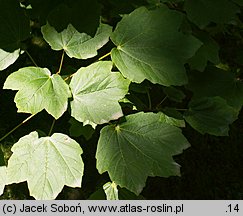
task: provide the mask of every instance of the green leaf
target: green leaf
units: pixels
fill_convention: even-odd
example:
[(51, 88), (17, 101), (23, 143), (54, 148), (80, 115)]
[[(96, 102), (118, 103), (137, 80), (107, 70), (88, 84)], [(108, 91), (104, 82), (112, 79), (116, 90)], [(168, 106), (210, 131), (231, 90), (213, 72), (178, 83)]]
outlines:
[(62, 0), (62, 2), (50, 12), (47, 18), (48, 22), (57, 29), (58, 33), (66, 28), (68, 24), (72, 24), (79, 32), (84, 32), (88, 34), (93, 36), (95, 33), (99, 24), (101, 12), (101, 6), (98, 2), (97, 0)]
[(102, 124), (117, 119), (123, 115), (121, 108), (118, 102), (121, 99), (127, 94), (130, 81), (123, 78), (121, 74), (117, 72), (111, 72), (112, 66), (112, 62), (106, 61), (102, 61), (90, 65), (90, 66), (81, 68), (76, 72), (71, 81), (70, 86), (73, 96), (73, 101), (71, 101), (71, 115), (77, 120), (84, 123), (82, 125), (91, 124)]
[(122, 20), (119, 22), (114, 32), (111, 36), (112, 41), (117, 47), (112, 49), (112, 60), (123, 75), (132, 81), (139, 83), (146, 79), (152, 82), (167, 86), (174, 85), (182, 85), (187, 83), (187, 78), (184, 66), (185, 61), (193, 56), (198, 48), (201, 46), (201, 42), (192, 36), (190, 35), (185, 35), (179, 31), (180, 26), (184, 17), (181, 13), (169, 9), (164, 6), (155, 10), (150, 11), (143, 7), (137, 9), (130, 14), (123, 16)]
[[(162, 122), (178, 127), (185, 127), (185, 123), (183, 119), (179, 119), (174, 117), (168, 116), (167, 114), (160, 112), (157, 114), (160, 115), (160, 118), (159, 118), (161, 122)], [(170, 112), (172, 112), (171, 110)]]
[(195, 69), (201, 71), (202, 71), (206, 68), (208, 61), (209, 61), (215, 64), (216, 65), (220, 63), (219, 54), (218, 56), (219, 48), (219, 47), (217, 43), (211, 38), (206, 34), (202, 33), (198, 34), (200, 35), (197, 35), (199, 39), (204, 43), (196, 53), (188, 62), (193, 70)]
[(13, 52), (17, 49), (19, 49), (21, 45), (20, 46), (21, 41), (26, 40), (30, 35), (30, 29), (29, 20), (25, 15), (23, 9), (19, 6), (19, 1), (13, 0), (0, 0), (0, 24), (1, 22), (0, 29), (0, 48), (3, 49), (8, 52)]
[(103, 184), (103, 189), (105, 192), (107, 200), (119, 200), (118, 196), (118, 192), (117, 185), (116, 186), (115, 182), (107, 182), (104, 186)]
[(176, 102), (182, 102), (185, 97), (185, 94), (183, 93), (184, 92), (174, 87), (170, 86), (171, 87), (164, 87), (163, 90), (165, 94), (166, 94), (168, 98)]
[(36, 199), (55, 199), (56, 197), (61, 191), (64, 185), (72, 187), (81, 187), (81, 184), (83, 172), (83, 162), (81, 158), (82, 150), (78, 143), (70, 138), (66, 135), (58, 133), (53, 134), (51, 137), (44, 137), (38, 138), (38, 132), (33, 132), (21, 138), (11, 149), (13, 153), (8, 162), (7, 172), (8, 178), (8, 184), (21, 182), (23, 181), (27, 181), (31, 197), (32, 196)]
[(93, 38), (85, 33), (79, 33), (70, 23), (67, 28), (59, 33), (53, 27), (47, 24), (41, 28), (41, 30), (45, 40), (48, 42), (53, 50), (64, 50), (70, 58), (85, 59), (93, 57), (97, 55), (97, 50), (103, 46), (109, 41), (109, 37), (111, 33), (112, 29), (109, 25), (101, 24)]
[(38, 113), (44, 109), (55, 118), (58, 119), (66, 111), (68, 98), (71, 97), (71, 94), (68, 86), (62, 78), (57, 74), (51, 75), (50, 71), (46, 68), (30, 67), (25, 67), (27, 68), (22, 68), (15, 72), (10, 75), (5, 82), (3, 88), (6, 89), (18, 90), (14, 100), (18, 109), (18, 112), (22, 112), (34, 114)]
[(235, 18), (236, 13), (240, 11), (238, 6), (231, 1), (227, 0), (186, 0), (185, 3), (185, 9), (189, 19), (201, 28), (203, 28), (207, 26), (210, 22), (219, 23), (226, 23), (230, 21)]
[(72, 117), (69, 121), (69, 122), (71, 125), (69, 129), (70, 136), (77, 137), (81, 136), (81, 135), (85, 137), (86, 140), (89, 140), (92, 136), (94, 132), (94, 129), (89, 125), (83, 126), (83, 124), (78, 121), (77, 121), (73, 118)]
[(207, 133), (212, 135), (221, 136), (227, 136), (229, 129), (229, 124), (233, 123), (237, 118), (237, 112), (230, 106), (227, 103), (223, 98), (219, 97), (206, 97), (204, 98), (192, 99), (189, 105), (189, 110), (185, 112), (184, 117), (187, 122), (196, 130), (203, 134)]
[(187, 87), (189, 89), (194, 93), (194, 97), (198, 98), (200, 97), (204, 97), (219, 96), (225, 99), (230, 106), (234, 107), (235, 110), (238, 111), (240, 110), (243, 104), (243, 86), (242, 82), (235, 77), (234, 73), (227, 71), (222, 70), (214, 67), (209, 67), (202, 73), (195, 71), (190, 71), (189, 76), (189, 83)]
[(20, 53), (20, 49), (18, 49), (12, 52), (7, 52), (1, 49), (0, 50), (0, 71), (5, 69), (12, 64), (18, 59)]
[(7, 179), (6, 166), (0, 166), (0, 196), (3, 194), (4, 188), (7, 183)]
[(97, 168), (100, 173), (108, 172), (111, 179), (113, 181), (118, 185), (126, 188), (138, 195), (142, 190), (145, 185), (146, 179), (149, 176), (160, 176), (167, 177), (173, 175), (180, 175), (179, 165), (173, 161), (172, 156), (182, 153), (183, 149), (189, 148), (189, 143), (182, 134), (180, 129), (164, 122), (161, 118), (161, 114), (145, 113), (139, 113), (126, 116), (126, 122), (116, 125), (112, 125), (106, 126), (101, 130), (101, 134), (98, 143), (96, 155), (97, 163)]

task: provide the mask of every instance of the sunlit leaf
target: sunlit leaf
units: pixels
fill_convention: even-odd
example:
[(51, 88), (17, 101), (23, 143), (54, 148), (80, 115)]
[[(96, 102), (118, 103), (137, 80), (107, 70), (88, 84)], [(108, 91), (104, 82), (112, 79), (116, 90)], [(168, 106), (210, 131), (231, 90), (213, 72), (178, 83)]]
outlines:
[(4, 190), (4, 188), (7, 183), (7, 179), (6, 166), (0, 166), (0, 195), (2, 195)]
[(70, 86), (73, 96), (73, 101), (71, 101), (71, 115), (77, 120), (84, 123), (84, 125), (89, 124), (102, 124), (117, 119), (123, 115), (121, 108), (118, 101), (124, 97), (128, 91), (128, 87), (130, 83), (130, 81), (123, 78), (121, 74), (117, 72), (111, 72), (112, 66), (112, 62), (106, 61), (91, 64), (90, 66), (81, 68), (76, 72), (71, 81)]
[(70, 58), (74, 57), (80, 59), (85, 59), (93, 57), (97, 55), (97, 50), (104, 46), (108, 42), (112, 29), (109, 25), (104, 24), (100, 24), (100, 26), (97, 31), (94, 37), (92, 37), (85, 33), (79, 33), (70, 23), (67, 28), (59, 33), (49, 24), (44, 25), (42, 28), (42, 33), (45, 39), (50, 45), (53, 50), (64, 50)]
[(19, 112), (23, 112), (27, 113), (36, 114), (44, 109), (50, 114), (57, 119), (66, 111), (68, 99), (71, 95), (68, 85), (65, 82), (60, 75), (56, 74), (51, 75), (50, 71), (46, 68), (26, 67), (27, 68), (22, 68), (15, 72), (10, 75), (5, 82), (4, 89), (18, 90), (18, 91), (15, 97), (15, 102)]
[(82, 150), (78, 143), (70, 138), (66, 135), (58, 133), (53, 134), (51, 137), (44, 137), (38, 138), (37, 132), (33, 132), (21, 138), (11, 149), (13, 153), (8, 162), (7, 172), (8, 178), (8, 184), (27, 181), (30, 193), (35, 199), (54, 199), (61, 191), (65, 185), (72, 187), (81, 187), (81, 184), (83, 172), (83, 163), (81, 158)]
[(107, 182), (104, 186), (103, 184), (103, 189), (105, 192), (107, 199), (108, 200), (119, 200), (118, 196), (118, 192), (117, 185), (116, 186), (115, 182)]

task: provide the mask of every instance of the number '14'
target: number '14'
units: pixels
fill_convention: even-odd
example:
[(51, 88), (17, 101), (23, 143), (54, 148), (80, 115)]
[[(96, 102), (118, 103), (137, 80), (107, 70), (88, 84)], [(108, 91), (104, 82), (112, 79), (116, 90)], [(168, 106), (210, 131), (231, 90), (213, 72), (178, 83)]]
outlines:
[(238, 204), (232, 205), (233, 204), (229, 204), (228, 207), (229, 208), (229, 212), (239, 212), (239, 208)]

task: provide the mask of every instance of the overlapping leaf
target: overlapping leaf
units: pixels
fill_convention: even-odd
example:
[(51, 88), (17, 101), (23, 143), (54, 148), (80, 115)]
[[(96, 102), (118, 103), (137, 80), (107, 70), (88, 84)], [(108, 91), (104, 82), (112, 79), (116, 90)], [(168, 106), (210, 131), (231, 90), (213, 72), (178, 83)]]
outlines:
[(0, 196), (3, 194), (4, 188), (7, 183), (7, 179), (6, 166), (0, 166)]
[(38, 138), (37, 132), (33, 132), (21, 138), (11, 149), (13, 153), (8, 162), (7, 172), (8, 180), (8, 184), (27, 181), (30, 193), (30, 195), (37, 199), (54, 199), (61, 191), (64, 185), (72, 187), (81, 187), (81, 184), (83, 172), (83, 163), (81, 158), (82, 150), (78, 143), (70, 138), (66, 135), (58, 133), (53, 134), (51, 137), (44, 137)]
[(1, 49), (0, 50), (0, 71), (5, 69), (12, 64), (18, 59), (20, 51), (20, 49), (18, 49), (12, 52), (7, 52)]
[(188, 17), (193, 23), (197, 24), (200, 28), (204, 28), (206, 26), (211, 22), (218, 23), (226, 23), (234, 19), (236, 15), (236, 13), (240, 11), (239, 7), (230, 0), (186, 0), (185, 3), (185, 9), (187, 13)]
[(107, 43), (112, 29), (109, 25), (104, 24), (100, 24), (100, 26), (97, 31), (94, 37), (92, 37), (85, 33), (79, 33), (70, 23), (67, 28), (59, 33), (53, 27), (48, 24), (42, 27), (42, 33), (45, 39), (50, 45), (53, 50), (64, 50), (70, 58), (74, 57), (80, 59), (85, 59), (93, 57), (97, 55), (97, 50), (99, 49)]
[(184, 66), (185, 61), (194, 55), (197, 50), (201, 45), (200, 41), (190, 35), (184, 35), (179, 29), (183, 19), (183, 15), (175, 11), (169, 9), (164, 6), (155, 10), (150, 11), (143, 7), (137, 9), (130, 14), (124, 16), (117, 26), (114, 32), (111, 36), (113, 42), (117, 47), (112, 49), (112, 60), (124, 76), (135, 82), (139, 83), (146, 79), (152, 82), (167, 86), (174, 85), (182, 85), (187, 83), (187, 78)]
[(24, 15), (24, 11), (20, 7), (18, 1), (14, 0), (0, 0), (0, 24), (1, 22), (0, 29), (0, 71), (5, 69), (12, 64), (18, 59), (20, 52), (20, 42), (26, 39), (30, 36), (30, 31), (29, 22), (28, 18)]
[(24, 112), (34, 114), (39, 112), (44, 109), (50, 114), (57, 119), (66, 111), (68, 98), (71, 94), (68, 86), (62, 78), (57, 74), (51, 75), (50, 71), (46, 68), (26, 67), (27, 68), (22, 68), (16, 72), (12, 73), (6, 80), (4, 85), (4, 89), (18, 90), (18, 91), (15, 97), (15, 102), (19, 112)]
[(121, 99), (127, 94), (130, 81), (124, 79), (120, 73), (116, 72), (111, 72), (112, 66), (112, 62), (106, 61), (98, 62), (91, 65), (80, 69), (76, 72), (71, 81), (70, 86), (73, 96), (73, 100), (71, 103), (71, 115), (77, 120), (84, 123), (84, 125), (88, 124), (92, 125), (105, 123), (111, 120), (117, 119), (123, 115), (121, 108), (118, 102)]
[(205, 67), (206, 68), (208, 61), (215, 64), (216, 65), (220, 63), (219, 56), (218, 51), (219, 53), (219, 47), (217, 43), (211, 38), (206, 34), (202, 33), (201, 33), (197, 35), (199, 39), (203, 42), (203, 44), (196, 53), (188, 62), (193, 70), (195, 69), (200, 71), (204, 71)]
[(237, 113), (231, 106), (230, 107), (227, 103), (223, 98), (219, 97), (207, 97), (203, 98), (194, 99), (190, 102), (189, 106), (189, 110), (185, 114), (185, 120), (196, 130), (203, 134), (207, 133), (218, 136), (227, 136), (229, 129), (229, 124), (233, 123), (237, 118), (238, 111)]
[(109, 200), (119, 200), (118, 196), (118, 192), (117, 185), (116, 186), (115, 182), (107, 182), (104, 186), (103, 184), (103, 189), (106, 195), (108, 201)]
[(126, 122), (120, 124), (107, 126), (102, 129), (96, 153), (97, 163), (97, 168), (101, 174), (107, 170), (111, 179), (111, 180), (122, 187), (125, 187), (134, 193), (139, 194), (145, 185), (146, 178), (149, 176), (162, 176), (167, 177), (173, 175), (180, 175), (179, 165), (173, 161), (172, 156), (180, 153), (190, 145), (182, 134), (180, 129), (163, 121), (160, 114), (148, 113), (140, 113), (126, 116)]
[(199, 98), (200, 97), (204, 97), (219, 96), (225, 99), (230, 106), (234, 107), (235, 110), (238, 111), (240, 110), (243, 104), (243, 86), (242, 82), (235, 77), (234, 73), (227, 71), (222, 70), (214, 67), (209, 67), (202, 73), (195, 71), (191, 71), (189, 74), (189, 83), (186, 87), (193, 92), (195, 97)]

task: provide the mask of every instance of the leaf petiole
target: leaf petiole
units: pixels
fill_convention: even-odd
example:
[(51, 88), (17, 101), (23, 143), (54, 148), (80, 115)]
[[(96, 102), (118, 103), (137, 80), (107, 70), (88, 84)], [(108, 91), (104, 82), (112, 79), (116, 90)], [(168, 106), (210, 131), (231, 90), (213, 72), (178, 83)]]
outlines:
[(1, 138), (0, 137), (0, 142), (10, 135), (12, 133), (21, 126), (33, 117), (36, 115), (34, 114), (32, 114), (32, 115), (28, 117), (18, 125), (15, 127)]
[(59, 68), (56, 74), (60, 74), (62, 67), (65, 53), (63, 49), (62, 57), (61, 55), (61, 60)]
[(111, 52), (108, 53), (99, 58), (98, 61), (99, 61), (105, 58), (111, 54)]

